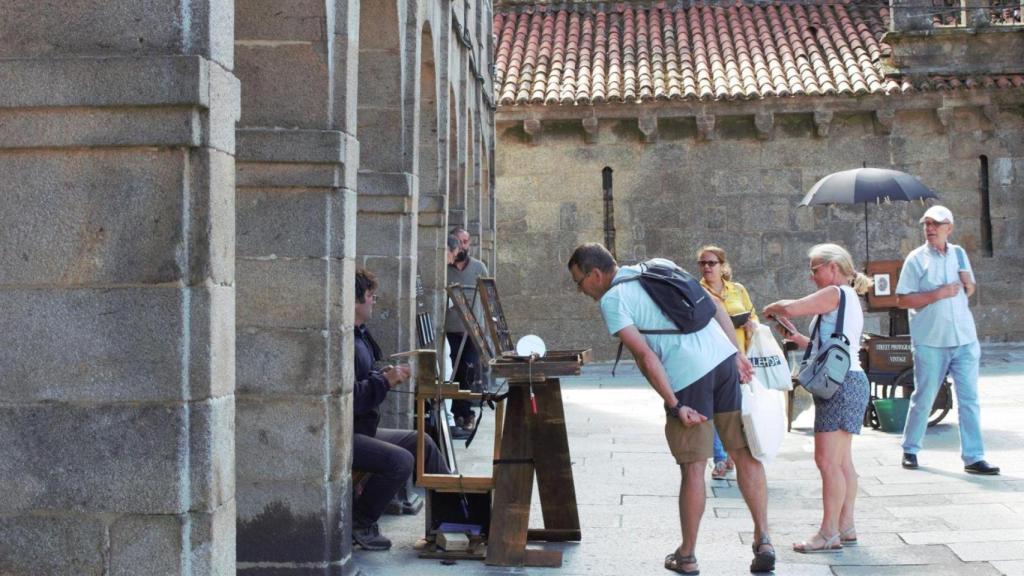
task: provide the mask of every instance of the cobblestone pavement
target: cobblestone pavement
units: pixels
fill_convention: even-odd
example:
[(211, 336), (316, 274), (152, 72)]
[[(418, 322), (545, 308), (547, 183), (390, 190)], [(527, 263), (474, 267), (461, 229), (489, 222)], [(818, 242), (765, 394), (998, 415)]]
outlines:
[[(938, 425), (929, 429), (917, 472), (900, 468), (900, 435), (867, 429), (854, 440), (854, 460), (861, 478), (857, 511), (860, 545), (833, 555), (803, 555), (791, 552), (791, 543), (815, 533), (821, 515), (820, 482), (813, 460), (812, 409), (799, 415), (776, 461), (767, 467), (770, 493), (769, 519), (779, 555), (777, 575), (875, 575), (926, 574), (930, 576), (1008, 574), (1024, 574), (1024, 344), (984, 345), (981, 382), (982, 416), (988, 460), (1002, 468), (1001, 477), (971, 477), (962, 471), (955, 409)], [(668, 575), (661, 560), (680, 542), (677, 500), (679, 473), (667, 451), (662, 431), (664, 416), (659, 400), (633, 366), (621, 365), (618, 377), (611, 379), (609, 365), (589, 365), (582, 376), (562, 380), (567, 423), (583, 537), (580, 543), (536, 545), (565, 551), (561, 569), (487, 567), (481, 562), (462, 561), (450, 566), (417, 557), (412, 545), (424, 532), (424, 515), (382, 518), (381, 530), (395, 541), (395, 548), (385, 553), (356, 552), (356, 562), (364, 573), (373, 575), (536, 574), (592, 575)], [(697, 549), (702, 575), (748, 574), (752, 525), (733, 478), (712, 481), (707, 475), (708, 501)], [(478, 438), (462, 460), (464, 470), (485, 471), (494, 416), (489, 412)], [(531, 526), (542, 524), (535, 490)]]

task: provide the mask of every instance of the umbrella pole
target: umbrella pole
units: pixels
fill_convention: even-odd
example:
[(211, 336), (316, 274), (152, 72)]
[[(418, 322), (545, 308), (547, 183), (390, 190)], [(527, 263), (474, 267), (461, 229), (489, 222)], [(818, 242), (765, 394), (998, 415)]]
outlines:
[(865, 229), (865, 242), (866, 260), (865, 264), (870, 261), (869, 243), (868, 228), (868, 202), (865, 202), (864, 205)]
[[(864, 203), (865, 235), (865, 251), (866, 255), (865, 266), (866, 271), (867, 262), (871, 261), (870, 260), (869, 242), (868, 223), (868, 203), (866, 200)], [(867, 168), (866, 161), (862, 161), (862, 168)]]

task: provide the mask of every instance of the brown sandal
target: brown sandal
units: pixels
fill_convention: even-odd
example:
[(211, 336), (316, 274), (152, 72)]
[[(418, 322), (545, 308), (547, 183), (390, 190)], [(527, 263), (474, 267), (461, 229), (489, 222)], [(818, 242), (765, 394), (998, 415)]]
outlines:
[[(775, 563), (776, 559), (775, 550), (768, 535), (764, 535), (752, 543), (752, 549), (754, 556), (750, 566), (751, 573), (767, 572), (771, 572), (775, 570)], [(767, 546), (771, 547), (771, 551), (761, 552), (759, 551), (762, 546)]]
[(685, 576), (698, 576), (700, 572), (699, 568), (695, 570), (684, 570), (682, 565), (689, 564), (697, 564), (697, 560), (694, 554), (685, 556), (680, 555), (678, 549), (665, 557), (664, 566), (667, 569)]

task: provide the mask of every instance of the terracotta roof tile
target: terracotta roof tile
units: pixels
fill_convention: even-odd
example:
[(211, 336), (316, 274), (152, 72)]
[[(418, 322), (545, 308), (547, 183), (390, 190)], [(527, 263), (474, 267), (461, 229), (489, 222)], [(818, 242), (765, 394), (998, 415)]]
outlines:
[(913, 92), (1024, 87), (1024, 76), (886, 78), (878, 63), (891, 49), (880, 41), (888, 23), (888, 8), (853, 0), (806, 0), (796, 3), (697, 2), (660, 2), (517, 6), (498, 10), (493, 21), (497, 99), (502, 106), (521, 104), (578, 104), (667, 100), (728, 100), (794, 96), (886, 94), (893, 95)]

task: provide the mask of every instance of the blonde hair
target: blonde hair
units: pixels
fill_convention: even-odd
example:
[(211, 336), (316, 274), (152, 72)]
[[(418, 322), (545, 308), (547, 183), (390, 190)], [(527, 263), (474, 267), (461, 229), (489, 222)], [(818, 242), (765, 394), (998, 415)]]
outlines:
[[(698, 260), (704, 252), (709, 252), (715, 254), (715, 255), (721, 263), (723, 280), (730, 281), (732, 276), (732, 271), (727, 259), (725, 250), (715, 245), (705, 245), (697, 251), (696, 256)], [(700, 272), (699, 267), (698, 268), (698, 272)]]
[(866, 294), (871, 288), (874, 282), (864, 274), (855, 270), (852, 257), (847, 250), (836, 244), (826, 243), (813, 246), (808, 253), (808, 257), (812, 260), (818, 260), (822, 263), (834, 262), (842, 275), (850, 279), (849, 283), (858, 294)]

